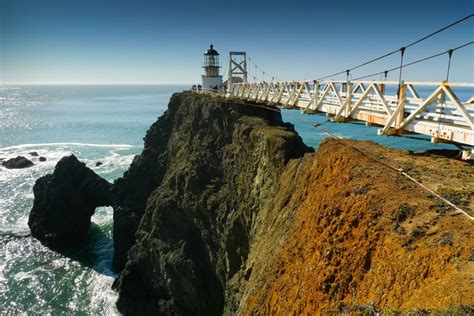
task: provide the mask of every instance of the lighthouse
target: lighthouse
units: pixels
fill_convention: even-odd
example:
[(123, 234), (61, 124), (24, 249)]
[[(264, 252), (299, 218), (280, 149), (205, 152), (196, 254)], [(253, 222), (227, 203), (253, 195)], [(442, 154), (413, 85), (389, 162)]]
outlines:
[(219, 73), (219, 67), (220, 69), (219, 60), (219, 53), (214, 49), (212, 43), (209, 48), (204, 54), (204, 64), (203, 62), (204, 73), (202, 76), (202, 89), (205, 91), (214, 91), (216, 92), (221, 89), (222, 83), (222, 77)]

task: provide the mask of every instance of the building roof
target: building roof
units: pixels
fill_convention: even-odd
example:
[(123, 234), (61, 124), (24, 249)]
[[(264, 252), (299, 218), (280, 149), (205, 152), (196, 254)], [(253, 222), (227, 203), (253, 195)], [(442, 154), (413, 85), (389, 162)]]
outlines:
[(205, 55), (219, 55), (219, 53), (214, 49), (212, 43), (210, 46), (210, 50), (209, 48), (205, 53)]

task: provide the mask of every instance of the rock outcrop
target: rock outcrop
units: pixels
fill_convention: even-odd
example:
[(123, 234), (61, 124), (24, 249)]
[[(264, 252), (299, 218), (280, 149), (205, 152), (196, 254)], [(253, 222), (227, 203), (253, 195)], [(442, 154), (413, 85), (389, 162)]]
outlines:
[(33, 189), (35, 198), (28, 222), (32, 235), (50, 248), (59, 249), (83, 246), (87, 244), (91, 221), (89, 220), (98, 206), (112, 205), (111, 184), (97, 175), (83, 163), (79, 162), (75, 156), (71, 155), (63, 158), (58, 162), (52, 174), (45, 175), (37, 180)]
[[(129, 249), (125, 268), (114, 284), (119, 293), (118, 309), (126, 314), (295, 314), (354, 312), (370, 314), (381, 309), (388, 311), (444, 310), (453, 304), (473, 304), (474, 293), (468, 276), (472, 271), (472, 222), (449, 216), (439, 208), (439, 201), (429, 198), (423, 189), (373, 160), (390, 158), (393, 165), (398, 166), (404, 153), (394, 151), (391, 156), (381, 147), (369, 142), (326, 140), (313, 155), (289, 125), (283, 123), (279, 113), (234, 100), (185, 93), (173, 96), (167, 112), (147, 132), (144, 152), (135, 159), (129, 171), (116, 184), (116, 189), (127, 199), (118, 225), (133, 237), (122, 240)], [(362, 147), (369, 155), (362, 154), (352, 146)], [(474, 172), (464, 173), (464, 177), (474, 178)], [(125, 225), (128, 218), (133, 225)]]
[[(137, 218), (142, 217), (136, 236), (137, 240), (126, 245), (135, 244), (130, 251), (125, 269), (116, 283), (116, 287), (120, 292), (118, 307), (124, 313), (222, 314), (226, 300), (233, 300), (238, 288), (241, 267), (245, 262), (250, 250), (250, 243), (264, 215), (264, 206), (272, 195), (280, 174), (288, 160), (299, 157), (312, 150), (305, 146), (290, 124), (282, 123), (280, 113), (240, 102), (187, 93), (172, 96), (168, 111), (146, 132), (144, 152), (135, 159), (125, 177), (116, 182), (116, 189), (130, 199), (126, 201)], [(132, 189), (134, 194), (126, 194)]]
[[(449, 216), (443, 203), (398, 173), (377, 162), (380, 158), (385, 163), (407, 170), (425, 184), (432, 180), (437, 185), (444, 183), (442, 171), (448, 165), (449, 175), (454, 170), (463, 170), (461, 181), (453, 181), (451, 188), (463, 183), (474, 189), (474, 170), (460, 162), (452, 162), (445, 158), (419, 161), (420, 166), (431, 165), (422, 179), (415, 166), (414, 157), (399, 151), (387, 149), (370, 142), (343, 141), (328, 139), (321, 144), (316, 154), (290, 161), (281, 176), (266, 218), (262, 222), (248, 258), (242, 270), (250, 271), (247, 282), (240, 284), (240, 300), (238, 306), (232, 306), (230, 311), (239, 315), (270, 314), (288, 315), (321, 313), (330, 315), (340, 313), (373, 315), (382, 310), (384, 314), (418, 312), (424, 314), (438, 310), (448, 314), (468, 314), (474, 310), (474, 292), (469, 275), (474, 272), (473, 252), (474, 240), (472, 233), (474, 224), (461, 216)], [(362, 154), (355, 146), (369, 154)]]
[(18, 169), (27, 168), (33, 166), (34, 164), (33, 162), (22, 156), (17, 156), (17, 157), (2, 161), (2, 164), (5, 168), (10, 169)]
[(172, 95), (167, 112), (147, 130), (143, 152), (135, 157), (128, 171), (111, 186), (72, 156), (64, 158), (57, 164), (54, 174), (40, 178), (34, 188), (35, 200), (29, 223), (34, 236), (49, 246), (85, 244), (92, 213), (98, 205), (112, 205), (114, 209), (114, 266), (121, 272), (113, 286), (119, 293), (117, 307), (124, 314), (220, 315), (349, 313), (374, 315), (379, 310), (394, 312), (445, 310), (456, 304), (461, 312), (474, 312), (472, 281), (474, 258), (473, 224), (459, 216), (448, 216), (449, 209), (418, 186), (377, 161), (407, 170), (420, 181), (444, 191), (443, 195), (463, 207), (474, 206), (474, 169), (453, 160), (416, 156), (382, 147), (370, 142), (325, 140), (315, 154), (304, 144), (291, 125), (284, 123), (278, 110), (252, 103), (187, 92)]

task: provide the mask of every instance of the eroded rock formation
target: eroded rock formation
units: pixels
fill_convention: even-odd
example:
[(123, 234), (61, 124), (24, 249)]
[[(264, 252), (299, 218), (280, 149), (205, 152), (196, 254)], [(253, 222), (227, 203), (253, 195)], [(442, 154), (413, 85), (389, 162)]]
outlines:
[[(474, 170), (457, 161), (412, 156), (408, 153), (387, 149), (370, 142), (325, 140), (315, 154), (303, 143), (290, 124), (282, 123), (280, 113), (249, 103), (187, 92), (173, 95), (167, 111), (147, 131), (143, 153), (137, 156), (124, 176), (116, 180), (111, 193), (109, 184), (98, 185), (99, 192), (109, 192), (108, 203), (114, 206), (114, 266), (122, 272), (113, 286), (119, 293), (117, 307), (125, 314), (219, 315), (224, 314), (336, 314), (340, 312), (373, 314), (376, 310), (393, 311), (446, 310), (453, 304), (472, 312), (474, 293), (470, 278), (473, 272), (474, 254), (473, 224), (459, 217), (447, 215), (450, 211), (412, 182), (374, 160), (381, 159), (386, 163), (409, 170), (424, 183), (432, 180), (439, 189), (460, 187), (474, 193)], [(72, 210), (79, 214), (78, 210), (94, 210), (86, 202), (94, 183), (103, 183), (74, 158), (67, 169), (59, 162), (54, 174), (40, 179), (35, 187), (35, 210), (61, 210), (52, 198), (57, 197), (67, 203), (80, 202)], [(77, 168), (85, 174), (73, 176), (73, 190), (64, 190), (56, 183), (67, 181), (66, 170)], [(62, 221), (67, 213), (42, 211), (37, 214), (59, 214)], [(105, 202), (106, 194), (102, 195), (93, 204)], [(445, 196), (459, 196), (450, 189)], [(90, 180), (79, 185), (82, 176)], [(460, 202), (469, 204), (469, 195)], [(366, 155), (352, 146), (362, 147)]]
[(45, 245), (55, 249), (83, 246), (87, 244), (91, 222), (90, 219), (97, 207), (111, 205), (112, 201), (111, 192), (112, 185), (97, 175), (83, 163), (79, 162), (75, 156), (71, 155), (63, 158), (58, 162), (52, 174), (45, 175), (37, 180), (33, 189), (35, 198), (28, 222), (32, 235)]

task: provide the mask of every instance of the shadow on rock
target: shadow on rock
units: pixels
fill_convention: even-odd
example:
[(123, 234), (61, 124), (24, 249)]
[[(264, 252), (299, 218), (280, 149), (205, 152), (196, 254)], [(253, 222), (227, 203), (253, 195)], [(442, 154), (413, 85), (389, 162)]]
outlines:
[(57, 251), (61, 254), (79, 263), (83, 266), (87, 267), (103, 275), (113, 277), (117, 277), (117, 275), (113, 270), (112, 266), (113, 250), (113, 241), (110, 235), (102, 228), (98, 225), (92, 222), (89, 234), (89, 242), (85, 247), (79, 248), (64, 248)]

